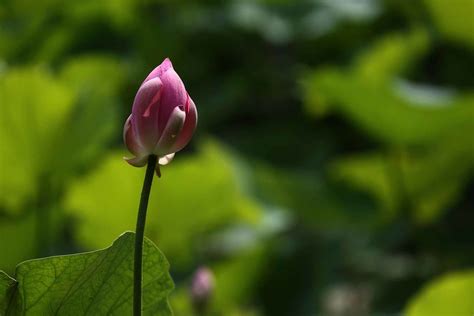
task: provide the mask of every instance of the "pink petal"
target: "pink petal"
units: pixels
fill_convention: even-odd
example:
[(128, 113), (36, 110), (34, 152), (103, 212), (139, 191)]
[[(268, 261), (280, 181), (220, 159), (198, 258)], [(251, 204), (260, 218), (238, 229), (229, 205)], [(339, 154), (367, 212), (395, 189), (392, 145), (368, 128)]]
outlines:
[(131, 165), (137, 167), (142, 167), (146, 165), (148, 161), (148, 156), (144, 156), (140, 157), (136, 157), (130, 158), (124, 157), (123, 159), (129, 163)]
[(163, 156), (172, 153), (171, 149), (176, 141), (184, 125), (186, 115), (184, 111), (179, 108), (181, 107), (175, 107), (175, 108), (170, 116), (166, 126), (158, 142), (154, 151), (158, 156)]
[(171, 68), (163, 74), (160, 78), (163, 85), (161, 90), (160, 103), (160, 112), (158, 116), (158, 123), (160, 135), (164, 129), (168, 121), (171, 114), (176, 107), (180, 105), (187, 105), (188, 95), (185, 89), (185, 87), (182, 81), (176, 72)]
[(123, 137), (125, 143), (129, 151), (133, 154), (137, 156), (140, 156), (144, 154), (144, 150), (135, 132), (135, 129), (132, 122), (132, 113), (127, 119), (124, 126)]
[(137, 93), (132, 109), (132, 119), (135, 132), (138, 137), (143, 148), (151, 153), (159, 137), (158, 125), (157, 124), (160, 101), (160, 97), (163, 87), (161, 80), (158, 78), (154, 78), (142, 84)]
[(187, 112), (185, 121), (182, 129), (177, 140), (174, 144), (172, 148), (172, 152), (176, 152), (182, 149), (188, 144), (192, 137), (194, 132), (197, 125), (198, 118), (196, 106), (191, 98), (189, 98), (189, 111)]

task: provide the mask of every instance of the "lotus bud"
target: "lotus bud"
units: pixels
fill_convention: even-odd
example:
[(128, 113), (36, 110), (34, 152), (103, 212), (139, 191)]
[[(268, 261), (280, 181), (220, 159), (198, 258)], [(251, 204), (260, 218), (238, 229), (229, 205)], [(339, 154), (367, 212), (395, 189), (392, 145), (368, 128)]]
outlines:
[(125, 122), (123, 136), (125, 144), (134, 157), (124, 159), (130, 164), (137, 167), (142, 167), (146, 165), (149, 154), (158, 156), (157, 172), (159, 172), (159, 166), (169, 163), (177, 152), (186, 146), (192, 137), (197, 124), (197, 110), (195, 104), (188, 94), (182, 81), (173, 68), (171, 61), (167, 58), (148, 75), (138, 90), (133, 103), (132, 112)]

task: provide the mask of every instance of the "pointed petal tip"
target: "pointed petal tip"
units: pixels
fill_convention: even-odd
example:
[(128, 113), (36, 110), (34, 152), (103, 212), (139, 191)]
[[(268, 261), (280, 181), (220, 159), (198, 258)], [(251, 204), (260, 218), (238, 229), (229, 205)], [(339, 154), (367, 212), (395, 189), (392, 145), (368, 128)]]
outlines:
[(172, 69), (173, 69), (173, 66), (171, 61), (167, 56), (163, 61), (157, 68), (159, 69), (158, 74), (161, 77), (167, 70)]
[(171, 61), (169, 58), (165, 58), (162, 63), (155, 67), (149, 74), (146, 78), (143, 83), (144, 83), (154, 78), (160, 78), (164, 73), (170, 69), (173, 69), (173, 66)]
[(162, 65), (168, 65), (172, 67), (173, 66), (171, 61), (169, 57), (167, 57), (163, 60)]

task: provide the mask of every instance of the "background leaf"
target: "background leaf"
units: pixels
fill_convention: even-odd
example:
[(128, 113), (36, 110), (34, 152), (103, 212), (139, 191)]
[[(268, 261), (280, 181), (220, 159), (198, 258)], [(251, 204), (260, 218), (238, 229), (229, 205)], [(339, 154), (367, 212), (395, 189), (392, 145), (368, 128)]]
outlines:
[(469, 0), (453, 0), (448, 2), (441, 0), (423, 0), (433, 18), (440, 33), (449, 39), (470, 45), (472, 47), (474, 47), (474, 35), (472, 31), (472, 25), (466, 21), (470, 21), (474, 7), (474, 3)]
[(411, 300), (406, 308), (405, 313), (408, 316), (423, 316), (427, 315), (438, 316), (450, 315), (463, 316), (471, 316), (474, 312), (474, 270), (468, 270), (461, 272), (451, 273), (438, 278), (432, 281), (427, 285)]
[[(4, 193), (0, 197), (0, 205), (4, 211), (13, 212), (28, 201), (40, 199), (39, 187), (47, 182), (47, 186), (59, 185), (85, 165), (97, 158), (115, 130), (117, 109), (116, 89), (120, 86), (122, 79), (119, 64), (113, 60), (95, 57), (75, 59), (64, 66), (60, 79), (44, 68), (22, 69), (11, 69), (0, 75), (0, 102), (1, 106), (0, 127), (0, 162), (2, 166), (9, 166), (0, 168), (0, 190)], [(109, 78), (106, 84), (96, 84), (104, 77)], [(68, 138), (62, 135), (67, 131)]]
[(470, 94), (455, 96), (443, 102), (443, 98), (433, 98), (435, 106), (424, 105), (413, 101), (397, 93), (394, 81), (384, 82), (374, 82), (368, 81), (349, 72), (343, 72), (333, 69), (326, 69), (314, 73), (308, 81), (308, 94), (319, 94), (315, 96), (310, 96), (307, 100), (308, 109), (312, 111), (313, 106), (317, 108), (321, 102), (332, 105), (352, 122), (376, 139), (392, 144), (415, 145), (435, 142), (439, 139), (454, 134), (460, 130), (469, 131), (473, 123), (474, 96)]
[(1, 166), (0, 189), (3, 193), (0, 197), (0, 203), (8, 212), (18, 211), (19, 206), (34, 195), (37, 183), (42, 173), (46, 173), (55, 168), (50, 163), (58, 133), (64, 126), (66, 118), (71, 114), (75, 95), (73, 91), (64, 84), (55, 80), (51, 74), (39, 68), (31, 69), (18, 69), (9, 71), (0, 75), (0, 102), (1, 106), (0, 127), (0, 162)]
[(443, 211), (455, 201), (474, 170), (474, 152), (469, 140), (465, 141), (459, 140), (455, 142), (451, 140), (444, 142), (440, 141), (436, 147), (432, 147), (425, 151), (411, 152), (407, 150), (394, 150), (384, 153), (370, 153), (348, 156), (333, 162), (330, 173), (333, 178), (344, 181), (352, 187), (369, 193), (380, 203), (379, 207), (385, 210), (384, 220), (392, 219), (400, 208), (405, 212), (409, 212), (415, 222), (426, 224), (435, 221), (443, 215)]

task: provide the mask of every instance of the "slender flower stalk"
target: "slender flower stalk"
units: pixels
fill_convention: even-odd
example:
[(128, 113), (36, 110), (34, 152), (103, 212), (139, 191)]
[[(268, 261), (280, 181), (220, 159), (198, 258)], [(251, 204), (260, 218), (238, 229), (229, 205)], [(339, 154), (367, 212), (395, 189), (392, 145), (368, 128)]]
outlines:
[(143, 248), (144, 234), (147, 210), (149, 197), (152, 184), (155, 167), (157, 164), (157, 155), (150, 155), (148, 158), (148, 162), (144, 180), (141, 195), (137, 219), (135, 241), (134, 264), (134, 287), (133, 310), (133, 315), (137, 316), (141, 315), (142, 297), (142, 262)]

